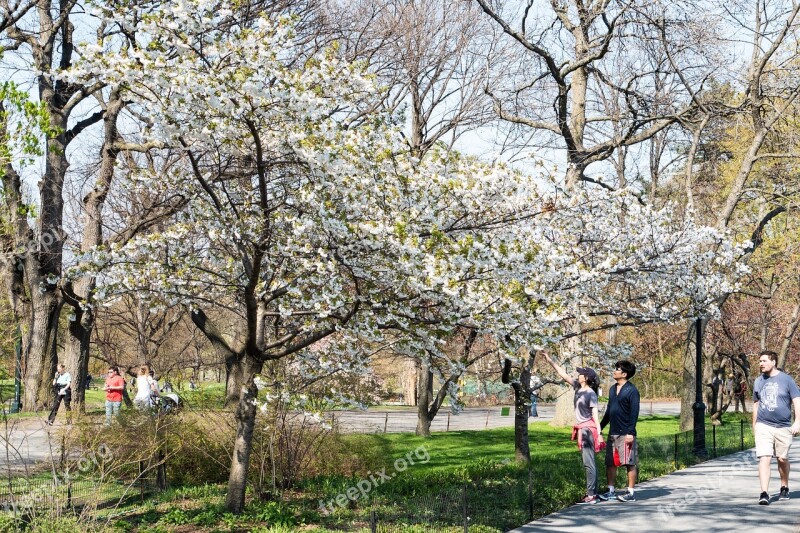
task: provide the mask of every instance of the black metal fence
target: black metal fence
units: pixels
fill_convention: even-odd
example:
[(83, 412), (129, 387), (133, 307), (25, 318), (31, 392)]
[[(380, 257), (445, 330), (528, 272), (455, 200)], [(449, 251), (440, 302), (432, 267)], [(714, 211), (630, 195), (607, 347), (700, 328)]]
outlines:
[(143, 501), (148, 497), (159, 491), (154, 472), (147, 473), (132, 479), (100, 479), (89, 477), (77, 477), (59, 476), (47, 477), (42, 475), (30, 477), (10, 477), (0, 481), (0, 507), (4, 512), (21, 513), (39, 512), (59, 514), (67, 510), (77, 511), (86, 508), (102, 508), (138, 500)]
[[(510, 470), (502, 476), (473, 476), (470, 482), (420, 494), (386, 505), (373, 505), (362, 521), (368, 522), (370, 531), (399, 533), (436, 532), (474, 532), (507, 531), (558, 509), (554, 504), (554, 497), (568, 493), (575, 496), (574, 502), (582, 493), (582, 467), (577, 460), (568, 465), (539, 465), (532, 463), (517, 472)], [(695, 453), (693, 431), (655, 437), (644, 437), (639, 440), (639, 465), (640, 477), (650, 479), (703, 461), (748, 449), (754, 446), (752, 426), (742, 420), (719, 426), (708, 426), (706, 438), (707, 447), (705, 455)], [(570, 478), (576, 482), (571, 486), (554, 486), (557, 475), (547, 478), (548, 468), (569, 468), (572, 473)]]

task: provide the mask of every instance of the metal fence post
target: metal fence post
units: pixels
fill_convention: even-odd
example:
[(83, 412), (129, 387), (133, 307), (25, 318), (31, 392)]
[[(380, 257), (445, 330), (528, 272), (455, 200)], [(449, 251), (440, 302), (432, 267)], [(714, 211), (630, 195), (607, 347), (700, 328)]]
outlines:
[(142, 461), (140, 461), (139, 464), (139, 478), (140, 492), (140, 496), (142, 503), (144, 500), (144, 465)]
[(371, 533), (377, 533), (377, 524), (376, 513), (374, 510), (370, 512), (370, 529)]
[(451, 413), (448, 412), (447, 417), (447, 421), (446, 432), (449, 432), (450, 422)]
[(679, 434), (675, 432), (674, 437), (674, 467), (676, 471), (678, 468), (678, 440)]
[(389, 414), (387, 410), (385, 417), (384, 430), (384, 434), (387, 433), (388, 423)]
[(533, 513), (534, 509), (533, 502), (533, 490), (532, 484), (533, 486), (532, 466), (530, 460), (528, 463), (528, 491), (529, 513), (529, 521), (533, 521)]
[(712, 443), (713, 448), (713, 452), (712, 453), (714, 458), (718, 457), (717, 456), (716, 435), (716, 428), (717, 426), (712, 424), (712, 439), (713, 445)]
[(463, 515), (464, 533), (468, 533), (469, 526), (468, 523), (469, 519), (468, 512), (467, 489), (467, 483), (464, 483), (462, 497), (463, 495)]
[(744, 426), (745, 422), (744, 420), (740, 420), (740, 451), (744, 451)]

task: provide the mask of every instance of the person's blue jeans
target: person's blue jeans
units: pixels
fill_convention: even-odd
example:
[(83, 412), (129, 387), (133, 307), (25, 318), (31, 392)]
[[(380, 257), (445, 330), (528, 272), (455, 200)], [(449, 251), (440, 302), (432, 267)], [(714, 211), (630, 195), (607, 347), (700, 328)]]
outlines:
[(121, 401), (115, 402), (110, 401), (106, 400), (105, 405), (106, 418), (105, 425), (111, 425), (112, 417), (119, 415), (121, 405)]

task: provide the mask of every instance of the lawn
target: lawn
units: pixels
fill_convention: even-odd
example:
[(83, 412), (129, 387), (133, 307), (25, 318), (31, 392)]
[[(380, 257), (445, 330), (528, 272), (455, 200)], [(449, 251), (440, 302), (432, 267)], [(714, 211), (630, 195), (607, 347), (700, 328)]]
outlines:
[[(569, 441), (569, 428), (552, 428), (544, 421), (529, 424), (531, 448), (530, 469), (513, 461), (513, 428), (435, 433), (428, 439), (409, 434), (347, 435), (340, 437), (344, 448), (361, 459), (363, 470), (351, 476), (328, 475), (302, 481), (292, 490), (284, 491), (278, 501), (259, 501), (253, 497), (243, 517), (233, 517), (222, 512), (224, 486), (176, 488), (150, 502), (144, 511), (133, 511), (116, 521), (118, 528), (135, 531), (151, 531), (153, 527), (163, 531), (186, 531), (189, 524), (196, 531), (230, 530), (239, 531), (308, 531), (320, 533), (332, 531), (367, 531), (371, 518), (395, 531), (414, 533), (430, 523), (440, 531), (463, 531), (463, 512), (466, 503), (471, 531), (498, 532), (513, 528), (527, 522), (531, 516), (540, 517), (574, 503), (584, 494), (584, 475), (576, 444)], [(641, 441), (641, 482), (674, 469), (674, 436), (678, 428), (678, 418), (669, 416), (654, 416), (641, 418), (638, 428)], [(340, 506), (335, 499), (360, 483), (364, 485), (384, 468), (386, 480)], [(328, 450), (330, 462), (341, 458), (332, 450)], [(394, 463), (405, 457), (402, 472)], [(681, 451), (678, 463), (683, 464), (687, 456)], [(738, 422), (726, 426), (738, 431)], [(275, 528), (267, 530), (265, 521)], [(534, 498), (529, 501), (529, 487)]]

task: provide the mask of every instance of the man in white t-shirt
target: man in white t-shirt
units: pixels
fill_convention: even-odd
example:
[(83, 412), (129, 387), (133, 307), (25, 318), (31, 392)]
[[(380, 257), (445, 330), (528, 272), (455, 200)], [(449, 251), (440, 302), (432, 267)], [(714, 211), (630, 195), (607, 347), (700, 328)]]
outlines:
[(52, 382), (55, 392), (55, 397), (52, 409), (48, 418), (48, 425), (52, 425), (55, 419), (60, 406), (63, 400), (67, 412), (71, 412), (71, 375), (67, 372), (64, 364), (58, 364), (56, 373)]

